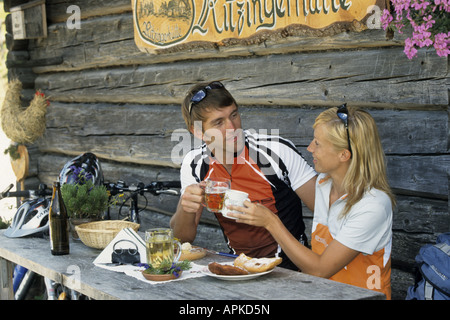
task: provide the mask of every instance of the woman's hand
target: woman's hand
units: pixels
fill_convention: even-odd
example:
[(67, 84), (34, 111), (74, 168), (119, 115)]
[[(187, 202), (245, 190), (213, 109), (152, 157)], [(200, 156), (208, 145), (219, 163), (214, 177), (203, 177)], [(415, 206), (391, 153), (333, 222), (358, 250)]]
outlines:
[(240, 213), (226, 213), (231, 217), (237, 218), (236, 222), (244, 223), (255, 226), (263, 227), (267, 229), (274, 221), (277, 217), (273, 212), (264, 206), (258, 203), (253, 203), (249, 201), (244, 201), (244, 207), (236, 206), (227, 206), (231, 210), (242, 212)]

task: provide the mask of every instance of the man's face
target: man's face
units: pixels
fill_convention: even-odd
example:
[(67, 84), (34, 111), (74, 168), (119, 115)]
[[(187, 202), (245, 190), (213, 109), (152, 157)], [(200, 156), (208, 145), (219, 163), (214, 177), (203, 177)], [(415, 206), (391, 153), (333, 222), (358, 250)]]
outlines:
[[(202, 124), (202, 135), (201, 139), (205, 142), (218, 159), (225, 159), (233, 161), (233, 155), (243, 149), (244, 143), (243, 133), (241, 125), (241, 119), (236, 105), (232, 103), (232, 105), (218, 109), (210, 109), (203, 114), (205, 118)], [(196, 131), (198, 137), (200, 131)]]

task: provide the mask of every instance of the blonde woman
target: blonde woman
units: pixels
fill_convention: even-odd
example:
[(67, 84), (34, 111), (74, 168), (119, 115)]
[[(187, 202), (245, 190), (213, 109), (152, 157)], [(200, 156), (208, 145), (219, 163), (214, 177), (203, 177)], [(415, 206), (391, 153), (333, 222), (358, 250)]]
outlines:
[(390, 284), (391, 262), (390, 258), (392, 238), (392, 211), (395, 200), (387, 181), (384, 155), (375, 122), (368, 112), (344, 106), (328, 109), (319, 115), (314, 124), (314, 138), (307, 150), (312, 153), (315, 169), (319, 174), (316, 185), (315, 205), (311, 244), (312, 250), (301, 245), (285, 228), (278, 217), (262, 206), (245, 201), (245, 207), (233, 207), (246, 214), (234, 214), (238, 222), (264, 227), (268, 230), (291, 260), (303, 272), (382, 292), (390, 300), (391, 293)]

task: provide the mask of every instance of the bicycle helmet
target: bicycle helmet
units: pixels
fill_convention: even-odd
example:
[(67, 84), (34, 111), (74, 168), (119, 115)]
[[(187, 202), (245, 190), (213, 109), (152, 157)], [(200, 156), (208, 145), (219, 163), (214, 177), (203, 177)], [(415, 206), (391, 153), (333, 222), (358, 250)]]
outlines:
[(100, 163), (97, 157), (92, 153), (85, 153), (78, 156), (67, 162), (61, 171), (59, 175), (59, 180), (61, 185), (68, 183), (69, 184), (84, 183), (88, 180), (91, 180), (94, 185), (103, 185), (103, 174)]
[(48, 232), (49, 226), (49, 217), (50, 199), (42, 198), (34, 199), (24, 202), (19, 208), (13, 218), (11, 225), (5, 230), (4, 235), (11, 238), (15, 238), (33, 235), (37, 235), (40, 233), (44, 233)]

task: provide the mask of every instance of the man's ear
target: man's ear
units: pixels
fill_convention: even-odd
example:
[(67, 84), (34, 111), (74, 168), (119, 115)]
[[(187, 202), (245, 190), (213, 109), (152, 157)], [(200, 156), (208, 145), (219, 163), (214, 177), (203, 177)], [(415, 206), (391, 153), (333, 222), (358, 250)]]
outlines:
[(190, 127), (190, 131), (194, 136), (194, 137), (200, 140), (203, 140), (203, 135), (202, 128), (195, 125), (193, 125)]

